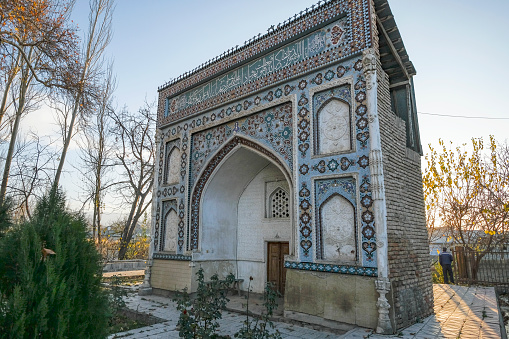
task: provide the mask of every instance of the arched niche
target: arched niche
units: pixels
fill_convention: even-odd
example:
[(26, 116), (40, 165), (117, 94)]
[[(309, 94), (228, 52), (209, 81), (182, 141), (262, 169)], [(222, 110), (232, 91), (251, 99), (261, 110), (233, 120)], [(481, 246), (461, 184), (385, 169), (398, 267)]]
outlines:
[(166, 162), (165, 179), (165, 184), (176, 184), (180, 182), (180, 176), (179, 178), (180, 170), (180, 151), (177, 147), (173, 147), (167, 156)]
[(179, 219), (177, 213), (172, 207), (167, 213), (165, 217), (165, 234), (164, 251), (176, 252), (177, 248), (178, 236), (178, 227)]
[(317, 154), (328, 154), (344, 152), (352, 150), (352, 145), (350, 108), (349, 104), (339, 99), (333, 98), (322, 105), (318, 111), (315, 131), (317, 134)]
[[(257, 276), (256, 282), (251, 283), (252, 291), (262, 293), (265, 285), (267, 273), (267, 247), (269, 242), (287, 243), (290, 248), (295, 244), (293, 237), (295, 232), (291, 218), (266, 218), (266, 195), (274, 190), (267, 190), (267, 183), (278, 183), (278, 186), (287, 188), (290, 192), (288, 196), (291, 201), (290, 178), (286, 169), (278, 159), (268, 150), (250, 140), (234, 137), (230, 144), (225, 145), (208, 164), (196, 185), (191, 203), (191, 211), (190, 246), (194, 245), (192, 240), (197, 239), (197, 245), (193, 256), (202, 266), (206, 274), (215, 270), (222, 272), (232, 272), (247, 282), (250, 276)], [(193, 225), (198, 226), (194, 230)]]
[(338, 194), (334, 194), (327, 199), (320, 207), (320, 219), (322, 246), (322, 259), (329, 261), (356, 261), (356, 232), (355, 207), (345, 198)]

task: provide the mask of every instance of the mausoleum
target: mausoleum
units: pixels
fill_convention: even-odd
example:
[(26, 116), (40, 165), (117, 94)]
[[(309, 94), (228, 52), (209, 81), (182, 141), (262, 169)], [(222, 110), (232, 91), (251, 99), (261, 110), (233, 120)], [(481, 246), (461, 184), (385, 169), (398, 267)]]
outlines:
[(240, 288), (245, 290), (250, 276), (254, 277), (251, 287), (254, 292), (263, 292), (266, 282), (271, 282), (284, 296), (284, 316), (309, 321), (336, 321), (374, 329), (381, 333), (391, 333), (431, 314), (433, 301), (420, 166), (421, 151), (413, 79), (416, 72), (408, 56), (387, 0), (329, 0), (322, 1), (259, 35), (173, 80), (159, 88), (157, 127), (157, 156), (153, 206), (153, 222), (150, 264), (145, 285), (155, 293), (196, 288), (195, 273), (201, 266), (208, 277), (215, 273), (224, 276), (230, 273), (245, 281)]

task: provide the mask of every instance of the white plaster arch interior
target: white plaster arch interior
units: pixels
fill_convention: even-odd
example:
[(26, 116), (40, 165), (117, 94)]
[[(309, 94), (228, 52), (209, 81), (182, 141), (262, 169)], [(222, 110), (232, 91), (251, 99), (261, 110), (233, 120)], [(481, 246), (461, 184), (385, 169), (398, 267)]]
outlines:
[[(291, 190), (290, 179), (285, 168), (260, 152), (239, 144), (219, 164), (207, 182), (200, 203), (200, 225), (199, 252), (193, 254), (193, 260), (203, 267), (207, 276), (217, 272), (221, 277), (231, 272), (245, 281), (245, 289), (250, 276), (254, 277), (251, 287), (254, 292), (263, 292), (266, 279), (267, 241), (282, 241), (290, 243), (290, 248), (294, 249), (292, 211)], [(267, 191), (275, 185), (286, 190), (290, 199), (290, 218), (268, 218), (266, 214), (267, 199), (273, 190)]]

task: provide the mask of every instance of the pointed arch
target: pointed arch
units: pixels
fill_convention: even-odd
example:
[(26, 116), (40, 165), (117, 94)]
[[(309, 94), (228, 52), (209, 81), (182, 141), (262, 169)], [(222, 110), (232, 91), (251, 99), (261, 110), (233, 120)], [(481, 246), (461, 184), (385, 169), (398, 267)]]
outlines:
[(352, 150), (352, 134), (350, 104), (343, 100), (333, 97), (324, 102), (317, 111), (316, 115), (315, 128), (314, 132), (316, 136), (315, 154), (327, 154), (338, 153)]
[(165, 216), (165, 224), (166, 230), (164, 242), (164, 251), (176, 252), (177, 248), (178, 232), (178, 226), (179, 220), (176, 209), (171, 208)]
[(334, 193), (325, 200), (319, 207), (319, 221), (317, 226), (318, 230), (317, 234), (321, 240), (316, 242), (321, 244), (319, 254), (319, 259), (331, 261), (355, 261), (357, 257), (356, 224), (356, 219), (355, 206), (347, 199), (338, 193)]
[(289, 193), (280, 186), (278, 186), (268, 195), (267, 204), (268, 208), (267, 209), (267, 218), (286, 218), (290, 217), (290, 197)]
[[(177, 200), (173, 199), (171, 200), (167, 200), (162, 202), (163, 216), (161, 224), (160, 240), (159, 247), (159, 251), (167, 251), (168, 245), (168, 235), (170, 234), (174, 237), (175, 245), (177, 242), (178, 227), (179, 221), (177, 207)], [(176, 252), (176, 245), (174, 250)]]
[(164, 184), (175, 184), (180, 182), (180, 151), (178, 147), (174, 146), (168, 153), (166, 160)]
[(188, 230), (188, 234), (187, 239), (189, 239), (188, 246), (188, 250), (197, 250), (199, 246), (200, 211), (202, 196), (209, 180), (222, 163), (231, 153), (239, 147), (244, 147), (272, 161), (283, 173), (288, 181), (291, 178), (287, 169), (282, 161), (274, 154), (269, 150), (254, 141), (238, 136), (234, 136), (211, 158), (201, 173), (196, 183), (192, 192), (190, 208), (190, 226)]

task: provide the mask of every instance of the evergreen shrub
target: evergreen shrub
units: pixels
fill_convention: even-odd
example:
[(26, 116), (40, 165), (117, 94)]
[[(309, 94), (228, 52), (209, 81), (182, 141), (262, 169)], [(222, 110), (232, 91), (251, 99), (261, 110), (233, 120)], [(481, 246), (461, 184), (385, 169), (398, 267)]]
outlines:
[[(58, 192), (44, 197), (38, 202), (32, 219), (17, 225), (12, 225), (0, 240), (0, 338), (103, 338), (107, 336), (109, 314), (108, 297), (105, 291), (101, 287), (102, 268), (100, 262), (100, 257), (93, 243), (87, 239), (86, 222), (83, 215), (70, 212), (65, 206), (65, 199), (62, 193)], [(57, 254), (45, 254), (43, 249), (50, 249)]]

